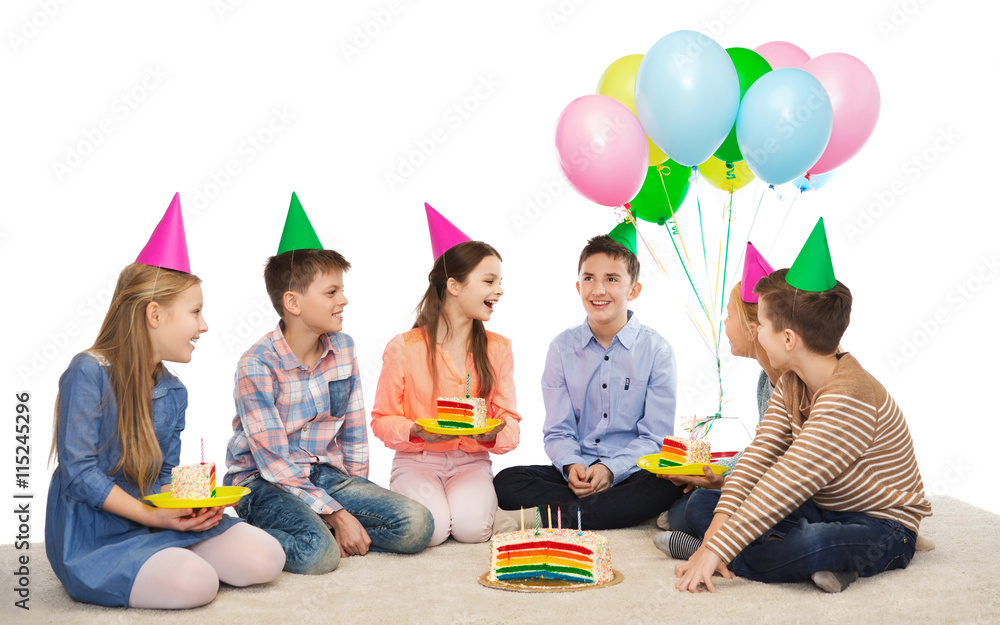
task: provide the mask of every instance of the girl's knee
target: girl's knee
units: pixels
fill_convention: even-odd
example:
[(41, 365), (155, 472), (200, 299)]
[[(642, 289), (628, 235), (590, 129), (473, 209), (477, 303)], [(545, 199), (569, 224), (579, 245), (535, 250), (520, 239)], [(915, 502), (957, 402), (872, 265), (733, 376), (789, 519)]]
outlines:
[(492, 536), (493, 518), (493, 513), (483, 515), (469, 516), (453, 519), (452, 534), (458, 542), (467, 543), (481, 543), (486, 541)]
[(247, 577), (247, 585), (266, 583), (270, 582), (277, 578), (286, 565), (286, 555), (281, 545), (276, 539), (265, 532), (261, 531), (259, 536), (252, 545), (247, 545), (247, 549), (252, 551), (254, 557), (247, 563), (245, 572)]

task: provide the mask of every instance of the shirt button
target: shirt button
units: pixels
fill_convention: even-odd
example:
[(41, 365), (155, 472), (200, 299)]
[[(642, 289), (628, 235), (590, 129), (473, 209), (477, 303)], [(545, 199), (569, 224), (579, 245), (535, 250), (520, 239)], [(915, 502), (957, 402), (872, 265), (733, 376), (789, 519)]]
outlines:
[(602, 384), (602, 388), (606, 388), (605, 389), (607, 388), (607, 384)]
[(609, 356), (605, 355), (604, 358), (605, 361), (608, 361), (609, 360)]
[(600, 439), (598, 438), (599, 439), (595, 439), (595, 443), (600, 443)]
[(609, 417), (608, 416), (607, 413), (604, 413), (603, 416), (605, 418)]

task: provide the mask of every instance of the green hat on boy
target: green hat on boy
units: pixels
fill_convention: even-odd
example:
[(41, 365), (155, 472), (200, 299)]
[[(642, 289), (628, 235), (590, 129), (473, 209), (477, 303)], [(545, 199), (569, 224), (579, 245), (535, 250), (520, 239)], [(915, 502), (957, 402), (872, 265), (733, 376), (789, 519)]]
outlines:
[(823, 218), (821, 216), (785, 277), (786, 283), (802, 291), (819, 292), (826, 291), (836, 286), (836, 280), (832, 264)]
[(279, 255), (288, 251), (308, 249), (324, 249), (295, 192), (292, 192), (291, 201), (286, 218), (277, 253)]
[(630, 250), (634, 254), (636, 254), (636, 229), (634, 224), (630, 221), (626, 221), (619, 224), (611, 231), (608, 234), (613, 240)]

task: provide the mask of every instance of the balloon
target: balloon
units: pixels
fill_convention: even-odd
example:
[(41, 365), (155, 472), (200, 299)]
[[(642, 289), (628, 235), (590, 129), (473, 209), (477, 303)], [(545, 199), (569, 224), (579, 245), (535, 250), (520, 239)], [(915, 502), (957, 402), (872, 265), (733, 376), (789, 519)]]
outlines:
[(639, 219), (662, 225), (678, 210), (688, 191), (690, 180), (691, 169), (672, 160), (668, 160), (660, 165), (652, 166), (648, 168), (645, 180), (638, 194), (630, 203), (634, 216)]
[[(725, 49), (733, 62), (738, 76), (740, 88), (740, 98), (742, 99), (749, 88), (755, 81), (772, 69), (765, 59), (756, 52), (743, 48), (736, 47)], [(744, 160), (737, 144), (734, 119), (734, 124), (726, 138), (714, 153), (715, 157), (723, 162), (728, 161), (734, 162)]]
[(802, 69), (810, 59), (809, 55), (796, 45), (787, 42), (779, 41), (773, 41), (761, 45), (753, 50), (759, 54), (768, 62), (773, 69), (777, 69), (787, 67), (792, 67)]
[(844, 163), (859, 151), (873, 131), (880, 112), (880, 93), (875, 77), (865, 64), (851, 55), (840, 53), (832, 53), (819, 56), (809, 61), (803, 68), (818, 79), (829, 96), (833, 111), (833, 127), (829, 144), (817, 163), (810, 168), (810, 173), (819, 174), (827, 172)]
[(646, 137), (638, 120), (627, 107), (612, 98), (602, 95), (587, 95), (574, 100), (564, 109), (557, 123), (556, 144), (562, 168), (568, 179), (581, 194), (595, 202), (608, 206), (619, 206), (633, 198), (641, 187), (645, 177), (648, 160)]
[[(599, 80), (597, 87), (597, 93), (614, 98), (626, 106), (635, 114), (635, 77), (643, 55), (633, 54), (621, 58), (613, 62), (605, 71)], [(667, 160), (667, 156), (647, 137), (649, 152), (649, 165), (657, 165)]]
[(756, 176), (768, 184), (780, 184), (788, 182), (809, 171), (824, 152), (829, 141), (832, 125), (832, 110), (830, 101), (820, 82), (806, 71), (794, 68), (783, 68), (769, 72), (751, 86), (741, 103), (736, 125), (738, 143), (747, 165)]
[(806, 174), (795, 179), (792, 183), (803, 193), (812, 190), (817, 190), (828, 184), (834, 175), (834, 171), (823, 174)]
[(680, 164), (693, 166), (703, 162), (719, 147), (731, 128), (739, 107), (740, 95), (739, 79), (732, 61), (723, 48), (708, 36), (693, 31), (683, 30), (668, 34), (653, 45), (642, 60), (636, 77), (635, 92), (636, 111), (646, 133), (659, 148)]
[(704, 179), (715, 188), (728, 192), (733, 192), (742, 188), (755, 179), (754, 175), (750, 170), (745, 161), (731, 162), (725, 162), (713, 156), (699, 166), (698, 169)]

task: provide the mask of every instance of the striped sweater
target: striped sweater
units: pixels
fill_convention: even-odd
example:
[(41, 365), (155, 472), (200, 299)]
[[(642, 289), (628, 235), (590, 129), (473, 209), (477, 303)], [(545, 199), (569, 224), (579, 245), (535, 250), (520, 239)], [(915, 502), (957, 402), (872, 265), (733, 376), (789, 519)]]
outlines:
[(894, 520), (917, 533), (921, 519), (931, 514), (931, 506), (926, 497), (907, 426), (900, 410), (885, 388), (849, 354), (843, 353), (829, 380), (815, 393), (811, 403), (807, 397), (805, 384), (790, 370), (779, 381), (754, 439), (726, 483), (715, 511), (731, 517), (705, 545), (728, 563), (744, 548), (811, 497), (816, 505), (827, 510), (862, 512), (871, 516)]

